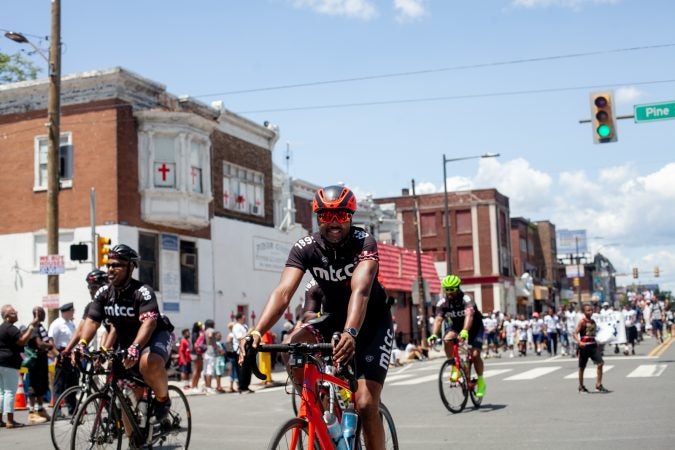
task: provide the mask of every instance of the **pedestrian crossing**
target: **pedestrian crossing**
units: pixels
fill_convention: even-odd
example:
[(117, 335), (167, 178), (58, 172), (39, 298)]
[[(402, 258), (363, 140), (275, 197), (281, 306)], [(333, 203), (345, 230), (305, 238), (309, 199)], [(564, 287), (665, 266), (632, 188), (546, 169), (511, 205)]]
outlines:
[[(494, 369), (486, 368), (484, 372), (484, 378), (500, 378), (504, 381), (513, 382), (529, 381), (548, 376), (559, 376), (565, 379), (578, 379), (578, 370), (575, 366), (572, 372), (569, 366), (549, 365), (528, 368), (516, 365), (515, 367), (501, 368)], [(408, 386), (438, 381), (438, 372), (440, 365), (430, 363), (419, 367), (407, 366), (396, 372), (390, 371), (385, 382), (388, 386)], [(662, 376), (667, 368), (667, 364), (640, 364), (625, 375), (628, 378), (650, 378)], [(595, 379), (597, 373), (595, 366), (591, 364), (586, 369), (584, 373), (584, 379)], [(615, 369), (615, 365), (605, 363), (602, 373), (606, 373)]]

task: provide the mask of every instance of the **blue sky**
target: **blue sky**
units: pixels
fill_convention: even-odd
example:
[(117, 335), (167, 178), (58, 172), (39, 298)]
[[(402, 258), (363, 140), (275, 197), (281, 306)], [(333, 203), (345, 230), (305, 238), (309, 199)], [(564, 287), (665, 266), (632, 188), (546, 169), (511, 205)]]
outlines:
[[(121, 66), (162, 84), (173, 94), (192, 96), (206, 103), (222, 100), (226, 108), (260, 123), (267, 120), (279, 126), (281, 134), (273, 159), (284, 169), (287, 144), (291, 150), (290, 175), (322, 185), (343, 181), (362, 196), (369, 193), (377, 197), (396, 195), (414, 179), (419, 193), (439, 191), (443, 189), (443, 159), (499, 152), (500, 158), (447, 163), (449, 189), (495, 187), (511, 199), (511, 215), (551, 221), (560, 229), (587, 229), (590, 247), (608, 256), (620, 272), (630, 274), (632, 266), (640, 268), (642, 282), (657, 282), (675, 291), (675, 159), (672, 155), (675, 121), (636, 124), (632, 119), (618, 121), (618, 143), (593, 145), (590, 125), (577, 122), (590, 117), (589, 92), (613, 88), (619, 114), (633, 114), (633, 105), (675, 100), (675, 40), (671, 32), (675, 14), (675, 2), (668, 0), (287, 0), (213, 1), (148, 0), (104, 2), (64, 0), (62, 8), (63, 74)], [(48, 43), (38, 38), (50, 33), (50, 1), (25, 0), (3, 4), (0, 28), (22, 32), (46, 48)], [(21, 47), (1, 38), (0, 51), (13, 54)], [(652, 279), (654, 265), (661, 268), (661, 279)], [(619, 277), (619, 283), (630, 283), (630, 277)]]

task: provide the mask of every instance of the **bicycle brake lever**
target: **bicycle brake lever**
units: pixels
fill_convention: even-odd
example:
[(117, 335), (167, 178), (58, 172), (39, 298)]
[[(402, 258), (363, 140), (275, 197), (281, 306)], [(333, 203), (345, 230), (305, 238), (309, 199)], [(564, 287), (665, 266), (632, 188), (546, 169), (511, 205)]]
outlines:
[(257, 363), (257, 358), (256, 358), (258, 351), (257, 349), (252, 347), (252, 342), (253, 338), (250, 336), (245, 337), (245, 355), (243, 365), (248, 365), (251, 369), (252, 373), (260, 380), (266, 380), (267, 378), (259, 369)]

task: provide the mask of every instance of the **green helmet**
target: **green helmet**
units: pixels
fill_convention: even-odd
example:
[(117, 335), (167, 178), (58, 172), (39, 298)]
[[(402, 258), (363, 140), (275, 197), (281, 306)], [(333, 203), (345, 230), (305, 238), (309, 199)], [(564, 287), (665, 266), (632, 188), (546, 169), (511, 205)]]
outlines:
[(454, 275), (449, 275), (444, 278), (443, 279), (441, 283), (444, 290), (454, 290), (459, 289), (459, 288), (461, 284), (461, 280), (458, 276)]

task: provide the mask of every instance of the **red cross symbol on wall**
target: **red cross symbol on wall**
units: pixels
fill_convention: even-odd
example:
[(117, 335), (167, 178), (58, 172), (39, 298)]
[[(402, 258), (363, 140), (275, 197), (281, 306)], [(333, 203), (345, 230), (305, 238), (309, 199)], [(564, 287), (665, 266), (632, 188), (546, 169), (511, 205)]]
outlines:
[(161, 165), (157, 170), (162, 173), (162, 181), (166, 181), (166, 179), (167, 173), (171, 171), (171, 169), (170, 168), (166, 166), (166, 163), (162, 163), (162, 167)]

